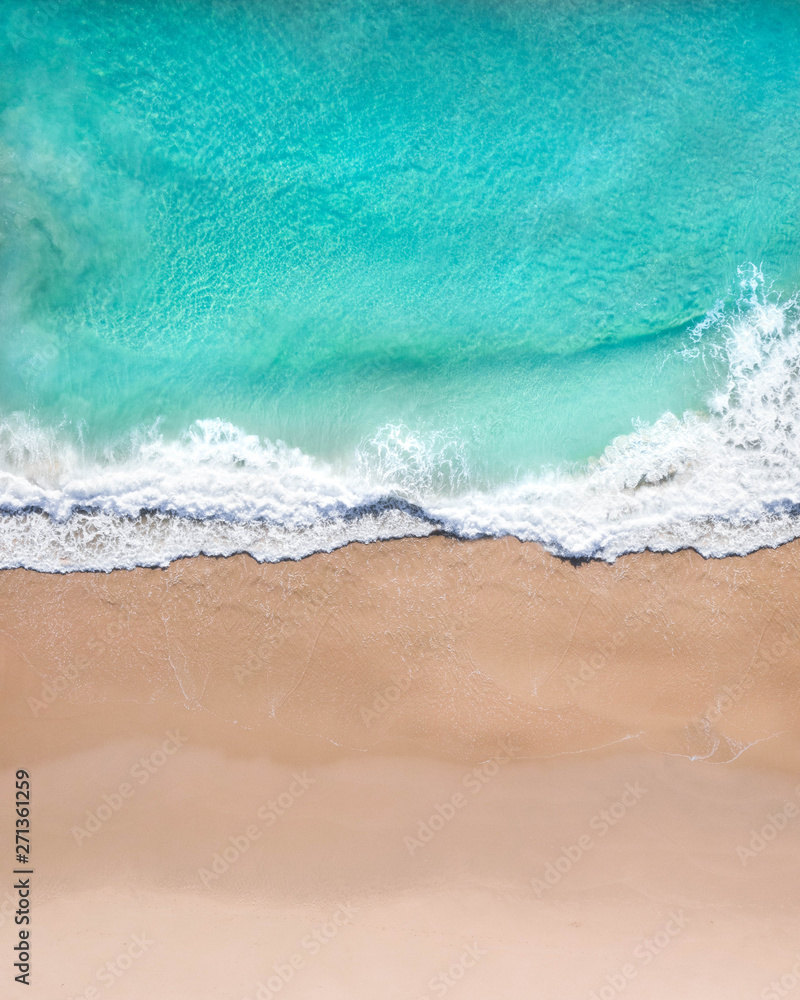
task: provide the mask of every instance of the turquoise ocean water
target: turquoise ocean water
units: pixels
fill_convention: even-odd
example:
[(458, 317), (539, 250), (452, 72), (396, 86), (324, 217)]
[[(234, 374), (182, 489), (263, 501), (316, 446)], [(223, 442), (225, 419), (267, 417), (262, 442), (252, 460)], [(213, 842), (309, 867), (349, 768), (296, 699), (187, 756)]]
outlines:
[(612, 558), (625, 551), (693, 546), (709, 556), (748, 551), (800, 535), (800, 405), (796, 393), (800, 354), (796, 293), (800, 285), (800, 4), (793, 2), (638, 0), (285, 0), (45, 0), (41, 3), (1, 1), (0, 6), (0, 565), (56, 570), (162, 564), (182, 554), (248, 551), (260, 559), (292, 558), (349, 541), (444, 530), (466, 537), (503, 534), (539, 541), (561, 555)]

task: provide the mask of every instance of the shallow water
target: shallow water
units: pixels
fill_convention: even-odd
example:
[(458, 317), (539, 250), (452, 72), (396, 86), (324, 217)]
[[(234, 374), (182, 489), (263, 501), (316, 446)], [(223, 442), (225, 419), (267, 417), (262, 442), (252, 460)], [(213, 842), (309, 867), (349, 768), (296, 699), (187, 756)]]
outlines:
[[(800, 347), (791, 295), (800, 285), (795, 235), (800, 207), (800, 74), (796, 62), (800, 9), (794, 3), (384, 3), (119, 3), (2, 4), (5, 67), (0, 125), (2, 308), (0, 315), (0, 563), (52, 569), (159, 563), (189, 552), (249, 550), (259, 558), (302, 555), (346, 540), (443, 529), (465, 536), (512, 533), (566, 554), (612, 557), (631, 548), (695, 546), (709, 554), (743, 551), (795, 537), (800, 488), (793, 443), (775, 430), (776, 415), (795, 418), (794, 378)], [(166, 542), (137, 520), (143, 511), (179, 519)], [(104, 554), (90, 560), (80, 510), (93, 511)]]

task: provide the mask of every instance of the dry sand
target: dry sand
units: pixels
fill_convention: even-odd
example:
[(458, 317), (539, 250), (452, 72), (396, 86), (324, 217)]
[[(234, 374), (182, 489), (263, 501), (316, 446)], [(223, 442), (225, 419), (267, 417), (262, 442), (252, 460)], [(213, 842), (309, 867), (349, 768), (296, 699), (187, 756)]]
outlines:
[[(259, 566), (247, 557), (184, 560), (166, 569), (58, 576), (13, 570), (0, 574), (3, 764), (0, 857), (6, 858), (8, 892), (0, 889), (0, 932), (9, 988), (36, 1000), (81, 998), (403, 1000), (452, 996), (453, 1000), (762, 998), (800, 992), (800, 793), (798, 545), (713, 562), (688, 552), (574, 566), (512, 540), (465, 543), (435, 538), (353, 546), (298, 562)], [(13, 983), (12, 772), (29, 769), (33, 785), (32, 986)]]

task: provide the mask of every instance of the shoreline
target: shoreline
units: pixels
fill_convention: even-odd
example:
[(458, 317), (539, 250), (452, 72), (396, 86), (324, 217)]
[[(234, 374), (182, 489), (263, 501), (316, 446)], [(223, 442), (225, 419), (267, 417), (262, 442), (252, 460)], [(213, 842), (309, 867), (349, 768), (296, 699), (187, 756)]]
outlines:
[[(280, 509), (259, 512), (255, 496), (239, 512), (212, 504), (204, 515), (156, 506), (122, 497), (105, 505), (69, 503), (63, 510), (34, 503), (19, 508), (8, 504), (0, 514), (0, 571), (23, 569), (49, 573), (96, 572), (166, 567), (182, 559), (248, 556), (260, 564), (296, 561), (341, 550), (355, 543), (374, 544), (440, 537), (460, 542), (487, 542), (508, 539), (539, 547), (553, 557), (578, 565), (588, 561), (612, 564), (621, 558), (649, 554), (671, 555), (691, 550), (705, 559), (725, 559), (783, 547), (800, 539), (800, 508), (784, 498), (760, 498), (757, 513), (750, 509), (755, 498), (738, 497), (732, 508), (689, 503), (680, 491), (698, 489), (689, 471), (632, 487), (602, 481), (590, 490), (591, 476), (601, 476), (597, 469), (573, 480), (560, 477), (561, 499), (556, 505), (542, 484), (542, 496), (523, 499), (502, 491), (434, 501), (427, 507), (391, 494), (350, 502), (341, 497), (310, 497), (316, 487), (307, 482), (294, 499), (272, 497), (267, 504)], [(741, 508), (750, 511), (746, 519), (735, 516)]]
[[(655, 549), (648, 547), (622, 552), (612, 557), (567, 555), (551, 551), (540, 541), (520, 538), (512, 533), (466, 537), (444, 529), (436, 529), (425, 535), (406, 535), (368, 540), (354, 539), (345, 541), (332, 548), (322, 548), (297, 556), (288, 555), (273, 559), (259, 559), (245, 549), (224, 553), (194, 553), (177, 555), (162, 565), (140, 564), (107, 568), (65, 569), (40, 569), (30, 566), (0, 566), (0, 574), (21, 570), (44, 575), (101, 574), (123, 573), (139, 570), (168, 571), (173, 564), (198, 559), (223, 560), (240, 557), (250, 559), (259, 566), (301, 562), (319, 556), (331, 555), (352, 546), (370, 546), (437, 538), (442, 538), (465, 545), (507, 540), (534, 547), (557, 561), (568, 563), (576, 568), (590, 564), (614, 565), (619, 560), (637, 556), (673, 556), (687, 551), (706, 561), (745, 559), (759, 552), (774, 551), (800, 542), (800, 536), (771, 544), (766, 543), (750, 551), (718, 554), (707, 554), (690, 544), (672, 549)], [(203, 524), (206, 519), (193, 519)]]

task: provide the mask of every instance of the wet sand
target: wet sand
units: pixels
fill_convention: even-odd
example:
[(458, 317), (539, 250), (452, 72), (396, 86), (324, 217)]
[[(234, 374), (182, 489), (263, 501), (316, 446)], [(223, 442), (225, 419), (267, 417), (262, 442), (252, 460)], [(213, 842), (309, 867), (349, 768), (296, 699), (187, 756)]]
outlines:
[[(766, 998), (772, 980), (789, 996), (800, 948), (800, 751), (796, 676), (800, 666), (799, 545), (714, 562), (688, 552), (574, 566), (512, 540), (466, 543), (434, 538), (349, 547), (294, 563), (260, 566), (247, 557), (185, 560), (162, 570), (56, 576), (13, 570), (0, 574), (4, 788), (11, 789), (13, 769), (29, 769), (33, 786), (32, 997), (229, 998), (502, 998)], [(0, 900), (0, 936), (6, 956), (15, 940), (9, 862), (9, 893)], [(11, 860), (11, 797), (6, 791), (0, 850)]]

